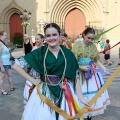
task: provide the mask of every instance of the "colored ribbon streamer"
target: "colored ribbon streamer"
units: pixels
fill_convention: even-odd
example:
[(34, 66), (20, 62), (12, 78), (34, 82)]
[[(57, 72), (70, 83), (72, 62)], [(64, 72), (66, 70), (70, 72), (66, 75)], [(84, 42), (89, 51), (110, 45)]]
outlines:
[(66, 46), (67, 48), (71, 49), (71, 46), (65, 42), (67, 41), (63, 39), (62, 42), (62, 44)]
[[(92, 106), (101, 95), (108, 87), (115, 78), (120, 71), (120, 65), (114, 72), (112, 75), (112, 76), (109, 77), (107, 81), (98, 92), (89, 102), (89, 106), (90, 104)], [(81, 110), (79, 113), (74, 116), (74, 119), (78, 119), (77, 118), (82, 116), (82, 115), (88, 111), (89, 108), (90, 107), (85, 105)]]
[[(96, 75), (94, 70), (92, 71), (94, 76), (95, 80), (98, 90), (100, 89), (97, 81)], [(90, 68), (96, 68), (96, 65), (92, 62), (94, 61), (90, 61), (89, 64)]]
[[(91, 66), (89, 66), (90, 70), (92, 70), (95, 77), (95, 79), (97, 83), (96, 77), (95, 74), (96, 71), (100, 84), (100, 88), (103, 86), (100, 79), (98, 72), (102, 73), (100, 74), (111, 75), (110, 72), (106, 72), (100, 69), (96, 68), (96, 66), (93, 61), (90, 61), (89, 65)], [(98, 84), (96, 83), (97, 85), (99, 91), (99, 89)]]
[(65, 77), (64, 79), (62, 89), (63, 90), (65, 91), (65, 94), (68, 105), (69, 110), (71, 117), (72, 115), (72, 106), (73, 108), (75, 113), (77, 113), (77, 112), (73, 98), (73, 97), (68, 87), (67, 83), (67, 79)]
[[(37, 89), (39, 96), (40, 97), (42, 101), (54, 110), (66, 119), (68, 120), (72, 120), (80, 118), (83, 114), (87, 112), (90, 107), (85, 105), (77, 114), (73, 117), (67, 113), (57, 106), (43, 95), (41, 94), (40, 89), (40, 83), (37, 87)], [(109, 77), (107, 81), (98, 92), (89, 102), (89, 106), (90, 104), (92, 106), (101, 95), (108, 87), (115, 78), (120, 71), (120, 65), (114, 72), (112, 75), (112, 76)]]
[(111, 49), (119, 44), (120, 44), (120, 42), (119, 42), (113, 46), (109, 49), (101, 51), (100, 53), (103, 53)]
[(97, 73), (98, 78), (100, 83), (100, 89), (103, 85), (100, 78), (99, 74)]
[(67, 113), (57, 106), (51, 101), (42, 94), (41, 95), (40, 88), (40, 83), (37, 87), (38, 94), (41, 100), (50, 107), (62, 116), (68, 120), (73, 120), (73, 117)]
[[(62, 116), (68, 120), (74, 120), (72, 116), (67, 113), (57, 106), (51, 101), (42, 94), (41, 95), (40, 88), (40, 83), (37, 87), (38, 94), (41, 100), (50, 107)], [(80, 111), (80, 108), (76, 100), (73, 98), (74, 103), (77, 113), (75, 114), (79, 113), (77, 112)], [(78, 117), (77, 119), (79, 120), (83, 120), (83, 116), (80, 117), (82, 118)], [(69, 89), (69, 88), (70, 87), (66, 88)], [(67, 84), (66, 82), (65, 84)], [(64, 88), (63, 87), (63, 89), (64, 89)], [(69, 90), (69, 92), (70, 92), (70, 91)]]
[(94, 39), (98, 39), (99, 38), (106, 33), (110, 31), (120, 25), (120, 24), (117, 25), (109, 29), (102, 32), (101, 33), (94, 36)]
[(96, 72), (100, 72), (101, 74), (110, 75), (111, 75), (110, 72), (106, 72), (103, 70), (96, 68), (89, 67), (90, 69), (95, 71)]
[(90, 64), (89, 68), (94, 71), (97, 72), (101, 72), (99, 73), (104, 74), (111, 75), (110, 72), (106, 72), (103, 70), (96, 68), (96, 65), (92, 62), (94, 61), (90, 61), (89, 66)]

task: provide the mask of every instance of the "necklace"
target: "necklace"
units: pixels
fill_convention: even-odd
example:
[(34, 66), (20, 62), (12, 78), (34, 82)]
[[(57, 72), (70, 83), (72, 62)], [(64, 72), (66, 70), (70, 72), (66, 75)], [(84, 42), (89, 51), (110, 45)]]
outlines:
[[(47, 48), (44, 59), (44, 71), (45, 79), (46, 87), (46, 92), (48, 87), (47, 84), (47, 80), (46, 79), (48, 79), (50, 83), (54, 86), (50, 81), (48, 77), (47, 70), (46, 71), (46, 66), (45, 62), (48, 51), (48, 46)], [(60, 83), (62, 80), (62, 84), (65, 76), (66, 69), (67, 63), (67, 61), (65, 55), (62, 49), (61, 48), (60, 46), (59, 48), (61, 51), (63, 55), (65, 61), (65, 65), (61, 79)], [(58, 101), (54, 104), (58, 103), (58, 102), (60, 99), (62, 91), (62, 87), (60, 93), (60, 95)]]

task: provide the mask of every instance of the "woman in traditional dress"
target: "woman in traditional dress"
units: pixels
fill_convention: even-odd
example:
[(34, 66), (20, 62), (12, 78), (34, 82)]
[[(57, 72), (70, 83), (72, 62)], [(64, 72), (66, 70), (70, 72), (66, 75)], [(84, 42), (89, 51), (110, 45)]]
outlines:
[(68, 35), (65, 33), (64, 32), (61, 36), (61, 39), (60, 44), (65, 46), (69, 49), (71, 50), (72, 48), (72, 44), (70, 40), (69, 38), (68, 40)]
[[(34, 88), (34, 89), (25, 108), (23, 115), (22, 120), (66, 120), (63, 116), (54, 111), (55, 107), (56, 106), (52, 107), (50, 101), (70, 115), (73, 116), (80, 110), (79, 105), (80, 101), (81, 102), (87, 105), (89, 104), (84, 99), (81, 92), (79, 80), (77, 79), (76, 78), (76, 74), (79, 68), (77, 61), (73, 53), (68, 49), (64, 46), (59, 46), (60, 32), (60, 28), (57, 24), (53, 23), (49, 23), (51, 24), (47, 24), (44, 30), (48, 46), (43, 46), (35, 50), (28, 54), (22, 59), (17, 59), (15, 64), (13, 66), (14, 69), (22, 76), (26, 79), (30, 81), (35, 85), (39, 85)], [(30, 67), (32, 67), (36, 72), (28, 74), (23, 70)], [(43, 99), (45, 100), (43, 103)], [(78, 119), (81, 120), (81, 118)], [(38, 96), (43, 96), (41, 97)]]
[[(31, 92), (31, 90), (35, 87), (34, 84), (33, 85), (30, 81), (26, 80), (24, 91), (24, 95), (23, 93), (24, 97), (24, 103), (26, 104), (30, 96)], [(41, 34), (37, 34), (35, 37), (35, 45), (32, 50), (32, 51), (36, 49), (41, 47), (42, 45), (43, 47), (43, 39), (45, 37)], [(30, 68), (28, 71), (29, 75), (30, 73), (34, 73), (35, 72), (36, 73), (35, 69), (34, 71), (33, 68)]]
[[(104, 71), (108, 71), (107, 70), (102, 64), (99, 60), (99, 53), (96, 46), (92, 41), (94, 37), (95, 33), (94, 29), (92, 28), (87, 28), (83, 33), (83, 40), (82, 42), (78, 42), (80, 41), (74, 43), (73, 48), (72, 50), (78, 61), (79, 65), (79, 69), (80, 69), (79, 73), (80, 79), (80, 83), (82, 86), (82, 93), (87, 101), (90, 101), (94, 96), (101, 88), (104, 84), (104, 82), (100, 72), (97, 72), (93, 70), (91, 71), (90, 67), (91, 68), (96, 68), (96, 65), (94, 64), (98, 64)], [(104, 111), (106, 108), (106, 106), (110, 104), (110, 101), (107, 90), (106, 90), (96, 102), (89, 110), (85, 115), (84, 113), (84, 117), (88, 119), (86, 120), (91, 120), (91, 116), (96, 116), (96, 115), (104, 113)], [(81, 104), (81, 108), (82, 107), (85, 105)]]

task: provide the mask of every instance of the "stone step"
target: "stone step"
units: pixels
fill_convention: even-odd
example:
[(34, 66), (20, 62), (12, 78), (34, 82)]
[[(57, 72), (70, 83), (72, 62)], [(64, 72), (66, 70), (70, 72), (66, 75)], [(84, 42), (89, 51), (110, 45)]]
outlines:
[[(111, 76), (109, 76), (105, 75), (107, 76), (103, 75), (103, 79), (107, 79)], [(118, 74), (115, 78), (115, 79), (118, 78), (120, 79), (120, 74)]]
[[(116, 78), (111, 82), (120, 82), (120, 78)], [(102, 79), (106, 82), (108, 79)]]

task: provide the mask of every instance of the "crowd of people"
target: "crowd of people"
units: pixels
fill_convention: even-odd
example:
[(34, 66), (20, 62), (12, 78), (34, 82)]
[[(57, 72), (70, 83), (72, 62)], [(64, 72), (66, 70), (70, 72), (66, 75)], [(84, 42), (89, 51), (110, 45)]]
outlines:
[[(37, 34), (35, 37), (35, 43), (34, 46), (30, 38), (26, 33), (24, 36), (23, 48), (25, 56), (16, 59), (12, 67), (16, 71), (17, 71), (19, 75), (26, 79), (24, 91), (24, 98), (25, 108), (23, 113), (22, 120), (50, 120), (48, 119), (57, 120), (63, 120), (67, 119), (63, 117), (61, 112), (56, 112), (57, 106), (61, 109), (72, 116), (76, 115), (85, 105), (89, 106), (88, 111), (81, 117), (77, 119), (82, 120), (92, 120), (92, 117), (103, 113), (106, 108), (110, 103), (110, 98), (106, 89), (92, 106), (89, 105), (89, 101), (94, 97), (104, 84), (104, 82), (101, 73), (90, 69), (93, 68), (97, 68), (97, 64), (104, 72), (109, 72), (100, 61), (99, 51), (96, 46), (92, 41), (94, 39), (95, 33), (94, 28), (87, 28), (83, 31), (81, 39), (79, 35), (75, 35), (75, 42), (73, 47), (71, 41), (66, 33), (61, 33), (60, 28), (56, 23), (48, 23), (44, 28), (44, 36), (41, 34)], [(7, 33), (1, 30), (0, 35), (0, 88), (3, 95), (10, 95), (10, 92), (7, 92), (4, 88), (4, 79), (7, 73), (8, 79), (10, 86), (10, 90), (14, 92), (15, 88), (12, 83), (12, 77), (10, 56), (10, 52), (7, 46), (4, 41), (7, 37)], [(110, 47), (109, 40), (107, 40), (104, 49), (106, 50), (104, 56), (105, 62), (111, 65), (112, 63), (110, 60)], [(51, 100), (56, 106), (53, 107), (50, 103)]]

